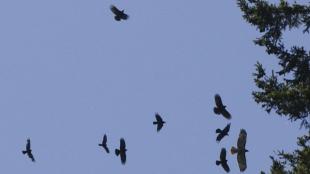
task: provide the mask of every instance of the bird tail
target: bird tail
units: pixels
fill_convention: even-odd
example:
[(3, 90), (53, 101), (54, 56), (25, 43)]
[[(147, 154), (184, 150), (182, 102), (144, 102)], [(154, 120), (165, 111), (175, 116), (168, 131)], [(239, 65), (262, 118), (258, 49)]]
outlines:
[(26, 154), (28, 152), (26, 151), (22, 151), (23, 154)]
[(115, 153), (117, 157), (118, 155), (119, 157), (120, 151), (119, 149), (115, 149)]
[(238, 149), (233, 146), (232, 146), (231, 150), (231, 154), (234, 154), (238, 152)]
[(219, 116), (220, 112), (220, 109), (216, 107), (213, 108), (215, 109), (213, 109), (215, 114), (218, 114)]
[(104, 146), (102, 144), (98, 144), (98, 146)]
[(153, 122), (154, 125), (158, 124), (156, 123), (158, 122)]
[(220, 165), (221, 163), (222, 162), (217, 160), (216, 163), (216, 165)]
[(216, 129), (216, 133), (221, 133), (222, 132), (221, 129)]

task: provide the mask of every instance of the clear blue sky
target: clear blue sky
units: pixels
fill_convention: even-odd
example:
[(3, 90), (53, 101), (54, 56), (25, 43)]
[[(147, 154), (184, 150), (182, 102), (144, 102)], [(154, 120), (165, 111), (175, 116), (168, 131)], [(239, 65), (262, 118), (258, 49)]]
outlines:
[[(215, 165), (222, 147), (229, 149), (235, 144), (241, 127), (248, 132), (247, 153), (248, 168), (245, 173), (253, 174), (269, 168), (271, 162), (268, 156), (278, 149), (291, 150), (296, 148), (296, 137), (304, 133), (297, 123), (293, 124), (283, 118), (266, 113), (252, 100), (251, 91), (256, 89), (252, 76), (255, 62), (259, 60), (268, 67), (277, 68), (275, 59), (267, 56), (262, 48), (255, 46), (252, 41), (260, 34), (242, 19), (242, 15), (235, 1), (207, 1), (203, 0), (191, 1), (158, 1), (64, 0), (43, 1), (39, 0), (1, 0), (0, 5), (0, 135), (1, 139), (0, 152), (0, 173), (63, 174), (97, 174), (101, 173), (130, 174), (142, 173), (155, 174), (224, 173), (223, 169)], [(112, 151), (119, 146), (119, 139), (124, 136), (128, 150), (127, 162), (124, 167), (114, 154), (107, 154), (97, 146), (105, 132), (108, 136), (108, 145)], [(214, 93), (219, 93), (232, 115), (233, 119), (229, 121), (213, 114)], [(129, 21), (115, 22), (109, 8), (111, 3), (124, 10), (130, 15)], [(222, 128), (230, 121), (231, 125), (230, 137), (225, 137), (220, 144), (216, 143), (215, 128)], [(33, 163), (21, 153), (29, 136), (32, 141), (33, 154), (38, 162)], [(167, 123), (159, 134), (152, 124), (155, 112), (159, 112)], [(239, 173), (236, 156), (227, 155), (232, 173)], [(298, 44), (310, 43), (292, 36), (288, 40)]]

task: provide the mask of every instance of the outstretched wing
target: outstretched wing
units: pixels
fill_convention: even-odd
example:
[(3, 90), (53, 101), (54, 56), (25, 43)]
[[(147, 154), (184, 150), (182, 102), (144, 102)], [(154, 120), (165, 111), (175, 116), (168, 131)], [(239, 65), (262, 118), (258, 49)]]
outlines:
[(157, 132), (158, 132), (162, 129), (163, 125), (163, 123), (158, 123), (157, 126)]
[(156, 121), (160, 123), (163, 122), (162, 118), (161, 117), (158, 113), (155, 113)]
[(102, 144), (106, 144), (107, 142), (107, 138), (106, 133), (103, 138)]
[(224, 108), (221, 113), (222, 113), (223, 116), (228, 119), (231, 119), (231, 114)]
[(220, 159), (221, 161), (225, 161), (226, 159), (226, 150), (227, 149), (223, 148), (222, 147), (220, 155)]
[(246, 159), (245, 154), (245, 152), (238, 152), (237, 157), (238, 165), (241, 172), (245, 171), (247, 167)]
[(29, 158), (34, 162), (35, 162), (35, 160), (33, 154), (30, 152), (27, 153)]
[(225, 135), (221, 132), (222, 133), (219, 133), (216, 139), (217, 142), (220, 142), (221, 140), (224, 136)]
[(125, 164), (126, 162), (126, 152), (125, 151), (121, 153), (120, 152), (120, 156), (122, 164)]
[(228, 124), (227, 124), (225, 128), (224, 127), (223, 132), (229, 133), (227, 132), (229, 132), (231, 123), (230, 123)]
[(216, 94), (215, 97), (215, 102), (216, 106), (221, 108), (222, 106), (223, 108), (223, 104), (221, 98), (219, 94)]
[(30, 150), (31, 148), (31, 146), (30, 139), (27, 139), (26, 150)]
[(111, 4), (110, 9), (114, 14), (118, 16), (122, 14), (122, 13), (118, 8), (113, 5), (112, 6)]
[(126, 148), (125, 140), (122, 138), (120, 140), (120, 151), (124, 151)]
[(245, 130), (243, 129), (241, 129), (239, 135), (238, 142), (237, 140), (237, 145), (238, 149), (244, 149), (246, 144), (247, 136), (247, 134)]

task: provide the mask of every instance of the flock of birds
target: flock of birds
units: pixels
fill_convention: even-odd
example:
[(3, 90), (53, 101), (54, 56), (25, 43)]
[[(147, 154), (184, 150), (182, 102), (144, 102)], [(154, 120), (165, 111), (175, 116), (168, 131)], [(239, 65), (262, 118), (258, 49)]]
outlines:
[[(231, 146), (231, 154), (237, 154), (237, 159), (239, 168), (241, 172), (245, 171), (247, 167), (246, 158), (245, 153), (249, 151), (245, 148), (246, 144), (247, 134), (245, 130), (241, 128), (239, 135), (237, 143), (237, 147)], [(231, 119), (231, 114), (226, 110), (226, 106), (222, 102), (222, 100), (219, 94), (216, 94), (214, 98), (215, 100), (215, 106), (213, 110), (215, 114), (220, 115), (224, 117), (229, 120)], [(115, 149), (115, 155), (120, 157), (121, 163), (124, 165), (126, 162), (126, 144), (124, 138), (120, 138), (120, 144), (119, 149)], [(221, 165), (226, 172), (231, 172), (227, 162), (226, 155), (226, 149), (222, 147), (220, 154), (220, 159), (215, 161), (217, 166)], [(119, 10), (116, 6), (111, 5), (110, 9), (115, 14), (114, 19), (117, 21), (126, 20), (130, 17), (126, 13), (125, 15), (124, 10)], [(216, 134), (218, 134), (215, 140), (219, 143), (225, 136), (227, 136), (230, 129), (230, 122), (225, 128), (221, 129), (216, 129)], [(159, 113), (155, 113), (155, 119), (157, 120), (152, 123), (157, 126), (157, 132), (159, 132), (162, 128), (166, 122), (162, 118)], [(26, 149), (22, 151), (23, 154), (27, 154), (30, 159), (35, 163), (35, 159), (32, 153), (31, 144), (30, 139), (27, 138)], [(97, 144), (101, 147), (108, 153), (111, 153), (107, 145), (107, 137), (106, 133), (103, 137), (101, 144)]]

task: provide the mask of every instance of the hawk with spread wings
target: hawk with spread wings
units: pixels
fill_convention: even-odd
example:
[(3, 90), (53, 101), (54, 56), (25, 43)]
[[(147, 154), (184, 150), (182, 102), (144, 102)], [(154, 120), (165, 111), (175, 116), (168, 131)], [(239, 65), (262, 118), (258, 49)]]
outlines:
[(213, 108), (215, 114), (220, 115), (220, 114), (224, 116), (227, 119), (231, 119), (231, 114), (226, 110), (226, 106), (222, 103), (222, 100), (219, 94), (216, 94), (214, 98), (215, 98), (215, 101), (216, 107), (214, 107), (214, 110)]
[(129, 15), (125, 14), (124, 10), (120, 10), (116, 7), (113, 5), (112, 6), (111, 4), (110, 9), (114, 14), (115, 15), (114, 18), (116, 21), (125, 20), (127, 20), (129, 17)]
[(34, 162), (35, 162), (34, 156), (33, 156), (32, 152), (30, 139), (27, 139), (26, 150), (22, 151), (23, 154), (27, 154), (30, 159)]
[(237, 143), (237, 148), (233, 146), (232, 146), (231, 150), (231, 154), (233, 154), (237, 153), (237, 159), (240, 171), (242, 172), (246, 170), (247, 166), (245, 153), (249, 151), (245, 148), (247, 139), (247, 132), (243, 129), (241, 129), (239, 135), (239, 137)]

